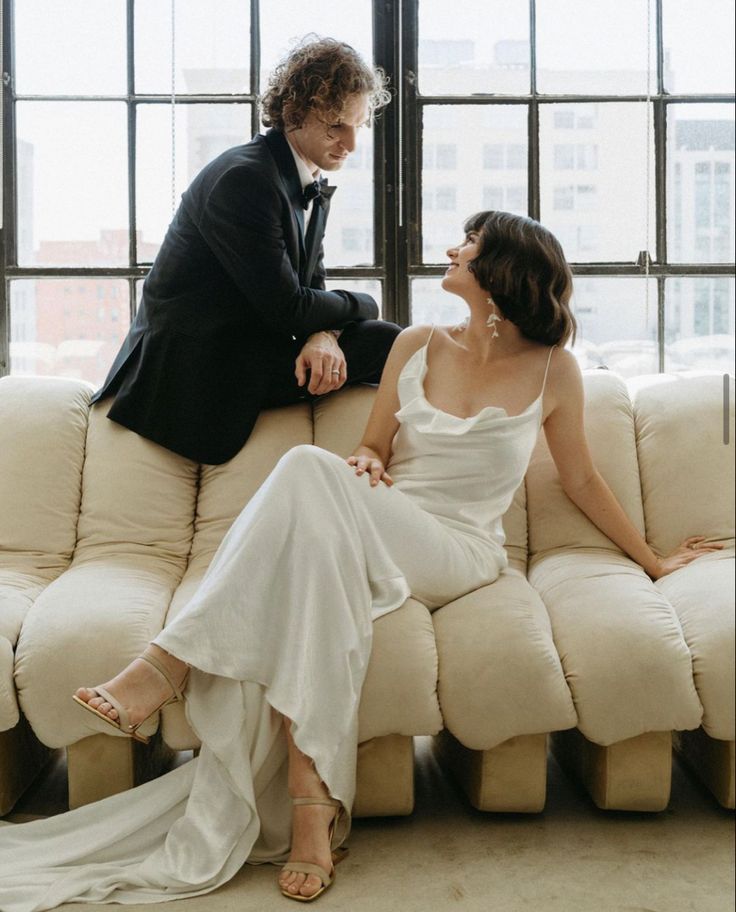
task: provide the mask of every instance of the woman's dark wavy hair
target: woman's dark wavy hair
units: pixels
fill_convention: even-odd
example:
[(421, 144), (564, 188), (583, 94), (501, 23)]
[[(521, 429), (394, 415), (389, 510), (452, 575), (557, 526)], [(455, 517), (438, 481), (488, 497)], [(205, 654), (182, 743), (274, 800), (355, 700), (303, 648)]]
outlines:
[(347, 99), (357, 94), (368, 95), (369, 119), (392, 99), (387, 87), (388, 79), (380, 68), (372, 69), (350, 45), (331, 38), (321, 38), (313, 34), (304, 38), (273, 71), (269, 78), (268, 86), (260, 101), (262, 123), (266, 126), (288, 131), (300, 127), (309, 113), (313, 112), (327, 124), (338, 122)]
[(514, 323), (526, 337), (550, 345), (563, 345), (570, 339), (575, 340), (576, 322), (569, 306), (572, 290), (572, 274), (560, 244), (551, 232), (535, 220), (503, 211), (482, 211), (468, 218), (464, 225), (464, 232), (477, 234), (480, 253), (467, 265), (481, 287), (489, 293), (504, 317)]

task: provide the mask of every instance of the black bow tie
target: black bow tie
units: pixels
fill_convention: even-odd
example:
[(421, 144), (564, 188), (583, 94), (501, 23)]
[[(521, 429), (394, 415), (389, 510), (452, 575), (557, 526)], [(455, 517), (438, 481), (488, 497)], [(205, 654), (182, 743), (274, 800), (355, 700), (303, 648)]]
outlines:
[(321, 196), (321, 189), (319, 181), (314, 181), (313, 183), (309, 184), (304, 188), (302, 202), (303, 208), (306, 210), (311, 202)]

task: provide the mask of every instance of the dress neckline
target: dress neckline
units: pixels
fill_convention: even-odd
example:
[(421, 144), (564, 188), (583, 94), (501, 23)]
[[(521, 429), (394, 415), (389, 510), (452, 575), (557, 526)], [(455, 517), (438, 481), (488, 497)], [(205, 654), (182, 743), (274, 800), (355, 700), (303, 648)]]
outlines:
[(487, 405), (473, 415), (464, 417), (450, 413), (433, 405), (426, 396), (424, 385), (424, 380), (428, 371), (427, 352), (434, 330), (434, 325), (427, 340), (406, 362), (404, 369), (419, 355), (421, 359), (421, 374), (416, 378), (420, 398), (431, 410), (456, 421), (464, 423), (477, 421), (487, 413), (496, 412), (508, 420), (520, 419), (530, 413), (543, 400), (544, 390), (546, 383), (547, 372), (554, 347), (551, 348), (547, 363), (541, 393), (521, 412), (510, 416), (506, 409), (500, 406)]

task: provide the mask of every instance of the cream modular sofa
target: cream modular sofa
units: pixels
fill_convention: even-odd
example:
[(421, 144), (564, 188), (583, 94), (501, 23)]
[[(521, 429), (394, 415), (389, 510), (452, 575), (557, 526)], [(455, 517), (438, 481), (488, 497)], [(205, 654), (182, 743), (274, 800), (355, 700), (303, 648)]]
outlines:
[[(724, 443), (723, 384), (721, 375), (654, 376), (627, 384), (614, 374), (599, 370), (586, 374), (588, 434), (598, 467), (638, 526), (657, 550), (666, 551), (685, 536), (699, 533), (726, 546), (655, 584), (587, 521), (562, 492), (542, 435), (505, 523), (511, 565), (498, 581), (432, 613), (414, 599), (375, 623), (372, 659), (361, 699), (356, 815), (408, 814), (413, 808), (413, 735), (433, 735), (436, 755), (456, 776), (473, 804), (483, 810), (539, 811), (545, 803), (547, 746), (604, 809), (660, 810), (668, 804), (673, 744), (722, 805), (734, 807), (734, 639), (733, 442)], [(77, 806), (159, 774), (175, 751), (198, 747), (180, 704), (166, 708), (147, 747), (114, 734), (95, 734), (69, 697), (77, 686), (106, 679), (139, 653), (156, 632), (182, 610), (234, 518), (281, 456), (296, 444), (313, 443), (346, 456), (357, 443), (375, 393), (371, 386), (349, 389), (309, 404), (264, 412), (245, 448), (225, 466), (198, 465), (154, 445), (105, 418), (105, 404), (89, 408), (90, 388), (72, 379), (10, 377), (0, 380), (0, 815), (7, 812), (55, 747), (67, 751), (70, 807)]]

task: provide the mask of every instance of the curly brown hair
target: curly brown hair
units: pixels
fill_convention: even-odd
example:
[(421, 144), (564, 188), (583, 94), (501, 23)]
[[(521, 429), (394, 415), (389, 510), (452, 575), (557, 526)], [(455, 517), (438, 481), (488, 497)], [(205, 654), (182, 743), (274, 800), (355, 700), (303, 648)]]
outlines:
[(350, 45), (333, 39), (309, 35), (304, 38), (273, 71), (269, 78), (268, 86), (260, 100), (262, 122), (264, 126), (287, 131), (301, 127), (309, 113), (313, 112), (326, 123), (338, 122), (346, 102), (351, 96), (359, 94), (368, 95), (369, 118), (392, 99), (387, 88), (388, 79), (380, 68), (371, 68)]
[(549, 230), (533, 219), (502, 211), (482, 211), (468, 218), (464, 225), (465, 234), (478, 234), (479, 253), (468, 265), (480, 286), (489, 293), (504, 317), (517, 325), (525, 337), (550, 345), (563, 345), (570, 339), (575, 340), (576, 322), (569, 305), (573, 289), (572, 274), (559, 242)]

